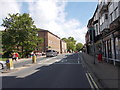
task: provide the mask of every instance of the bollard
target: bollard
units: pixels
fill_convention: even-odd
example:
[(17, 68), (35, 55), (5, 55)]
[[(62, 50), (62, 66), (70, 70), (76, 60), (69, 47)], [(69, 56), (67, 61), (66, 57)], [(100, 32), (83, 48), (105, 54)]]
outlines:
[(36, 63), (36, 56), (34, 54), (32, 57), (32, 63)]
[(6, 59), (6, 63), (7, 69), (11, 70), (14, 69), (13, 62), (11, 58), (7, 60)]

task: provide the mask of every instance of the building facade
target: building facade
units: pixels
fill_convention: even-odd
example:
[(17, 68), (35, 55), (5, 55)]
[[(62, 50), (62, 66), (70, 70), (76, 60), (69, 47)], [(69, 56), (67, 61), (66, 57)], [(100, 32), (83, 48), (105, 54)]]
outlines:
[(60, 50), (61, 48), (60, 52), (61, 54), (66, 53), (67, 53), (67, 45), (65, 41), (61, 40), (60, 41)]
[[(116, 2), (113, 0), (110, 1), (112, 2), (109, 2), (108, 6), (109, 12), (108, 17), (109, 15), (109, 24), (110, 30), (108, 35), (109, 39), (109, 42), (111, 42), (111, 50), (112, 54), (111, 52), (111, 58), (115, 60), (116, 61), (120, 61), (120, 0), (116, 1)], [(109, 58), (109, 55), (108, 56)]]
[(84, 47), (84, 51), (88, 54), (90, 53), (90, 35), (88, 31), (87, 32), (85, 36), (86, 45), (85, 43)]
[(61, 41), (61, 39), (56, 35), (47, 30), (42, 30), (42, 28), (39, 32), (38, 30), (38, 37), (43, 38), (43, 43), (39, 45), (41, 47), (40, 52), (46, 52), (48, 50), (54, 50), (58, 52), (59, 53), (64, 53), (66, 49), (67, 50), (66, 46), (67, 47), (65, 42)]
[[(95, 12), (92, 18), (93, 18), (91, 22), (92, 26), (93, 25), (95, 32), (95, 42), (94, 40), (96, 53), (96, 55), (98, 51), (98, 47), (101, 47), (102, 48), (103, 56), (105, 59), (106, 60), (109, 62), (109, 61), (113, 61), (114, 65), (116, 61), (117, 62), (120, 62), (120, 0), (99, 0), (99, 2)], [(89, 26), (89, 21), (88, 24)], [(86, 44), (88, 43), (87, 41)], [(88, 29), (89, 31), (89, 28)], [(87, 33), (86, 34), (87, 36)], [(92, 43), (91, 44), (92, 46)]]
[(86, 46), (86, 51), (87, 53), (92, 55), (93, 54), (93, 50), (91, 49), (93, 49), (92, 40), (92, 32), (91, 32), (93, 28), (93, 23), (92, 25), (93, 18), (91, 18), (88, 22), (87, 29), (88, 27), (88, 30), (85, 37), (86, 41), (86, 42), (85, 46), (86, 44), (85, 48)]

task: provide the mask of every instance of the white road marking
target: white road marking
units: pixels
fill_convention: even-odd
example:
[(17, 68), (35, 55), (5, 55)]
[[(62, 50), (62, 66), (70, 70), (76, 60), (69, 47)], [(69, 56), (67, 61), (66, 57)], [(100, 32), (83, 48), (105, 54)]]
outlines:
[(80, 63), (78, 60), (78, 65)]
[(77, 65), (79, 63), (54, 63), (57, 64), (63, 64), (61, 65), (66, 64)]
[(32, 71), (28, 73), (17, 76), (15, 77), (18, 78), (24, 78), (40, 70), (35, 70), (33, 71)]
[(79, 59), (80, 61), (79, 55), (78, 53), (78, 64), (80, 64), (80, 62)]
[(58, 59), (58, 60), (55, 61), (58, 62), (62, 59)]

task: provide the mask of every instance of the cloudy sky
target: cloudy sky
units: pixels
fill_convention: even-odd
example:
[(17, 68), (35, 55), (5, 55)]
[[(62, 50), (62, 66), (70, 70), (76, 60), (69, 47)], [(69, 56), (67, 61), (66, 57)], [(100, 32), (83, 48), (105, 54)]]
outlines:
[[(10, 14), (17, 13), (21, 13), (21, 14), (25, 13), (29, 13), (31, 17), (32, 17), (35, 22), (35, 24), (38, 28), (42, 28), (43, 29), (48, 30), (57, 35), (61, 38), (65, 37), (67, 38), (70, 36), (74, 37), (77, 42), (85, 43), (85, 34), (87, 30), (87, 27), (86, 27), (88, 20), (92, 17), (97, 5), (97, 2), (94, 2), (94, 0), (90, 1), (92, 2), (86, 0), (86, 2), (81, 0), (10, 0), (4, 1), (6, 0), (1, 0), (0, 3), (0, 12), (1, 10), (0, 19), (0, 24), (2, 24), (2, 19), (3, 19), (8, 16), (8, 13), (12, 13)], [(4, 28), (0, 26), (0, 30), (3, 30)]]

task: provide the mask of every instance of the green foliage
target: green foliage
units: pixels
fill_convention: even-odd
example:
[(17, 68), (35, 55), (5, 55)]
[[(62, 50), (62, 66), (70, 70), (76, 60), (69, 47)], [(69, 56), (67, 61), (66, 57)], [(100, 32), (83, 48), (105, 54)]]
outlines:
[(67, 47), (68, 51), (75, 51), (75, 46), (74, 42), (70, 41), (67, 43)]
[(67, 51), (72, 52), (70, 51), (75, 51), (76, 47), (75, 49), (76, 45), (75, 46), (76, 42), (76, 39), (75, 41), (73, 37), (68, 37), (68, 39), (66, 38), (62, 38), (62, 40), (64, 40), (67, 44)]
[(6, 28), (2, 35), (2, 42), (4, 51), (9, 52), (14, 51), (21, 52), (24, 57), (25, 55), (25, 53), (27, 53), (36, 49), (37, 45), (42, 42), (42, 39), (40, 38), (38, 38), (37, 34), (38, 30), (34, 24), (34, 22), (30, 16), (28, 16), (30, 15), (26, 13), (22, 14), (23, 15), (16, 13), (18, 14), (9, 14), (9, 16), (4, 19), (3, 22), (2, 26), (4, 26)]
[(79, 51), (83, 48), (83, 44), (81, 43), (77, 43), (76, 46), (76, 50)]
[(77, 43), (76, 45), (76, 41), (73, 37), (69, 37), (67, 38), (62, 38), (62, 40), (64, 40), (67, 44), (67, 51), (71, 51), (69, 52), (73, 51), (77, 51), (75, 50), (80, 51), (82, 49), (83, 45), (82, 43)]

